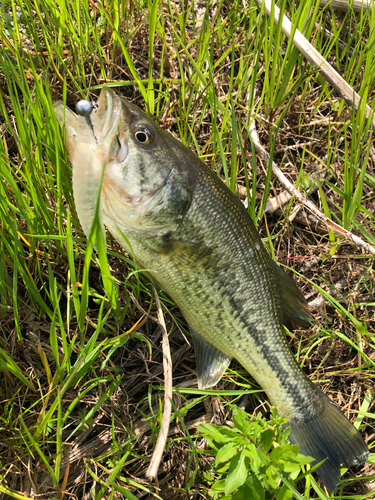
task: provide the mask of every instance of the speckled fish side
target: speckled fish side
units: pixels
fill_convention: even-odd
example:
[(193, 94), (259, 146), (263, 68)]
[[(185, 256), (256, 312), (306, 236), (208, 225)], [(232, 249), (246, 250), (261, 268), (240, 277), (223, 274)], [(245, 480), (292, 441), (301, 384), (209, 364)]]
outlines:
[(97, 108), (92, 110), (90, 125), (86, 119), (64, 109), (60, 102), (55, 105), (56, 114), (61, 124), (65, 123), (67, 148), (73, 168), (73, 186), (77, 209), (84, 231), (89, 235), (96, 200), (95, 187), (91, 175), (103, 177), (99, 211), (101, 222), (142, 267), (154, 270), (153, 276), (180, 308), (189, 325), (196, 352), (199, 388), (207, 388), (218, 382), (233, 357), (237, 359), (263, 388), (271, 401), (289, 420), (291, 441), (298, 444), (301, 453), (312, 456), (317, 462), (327, 459), (316, 471), (328, 489), (335, 490), (340, 479), (340, 465), (347, 467), (366, 461), (369, 452), (361, 435), (324, 393), (311, 382), (300, 369), (286, 342), (283, 325), (297, 325), (308, 322), (310, 317), (306, 303), (294, 283), (272, 260), (263, 245), (249, 215), (237, 197), (194, 154), (171, 135), (156, 125), (143, 111), (105, 87), (101, 93)]

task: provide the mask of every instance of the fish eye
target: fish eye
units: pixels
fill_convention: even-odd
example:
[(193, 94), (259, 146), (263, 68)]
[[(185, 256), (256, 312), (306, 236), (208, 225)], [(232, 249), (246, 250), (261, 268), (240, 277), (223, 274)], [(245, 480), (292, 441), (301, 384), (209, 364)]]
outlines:
[(134, 134), (137, 141), (141, 144), (146, 145), (150, 144), (153, 140), (154, 139), (153, 135), (151, 131), (147, 126), (143, 125), (139, 125), (136, 129)]

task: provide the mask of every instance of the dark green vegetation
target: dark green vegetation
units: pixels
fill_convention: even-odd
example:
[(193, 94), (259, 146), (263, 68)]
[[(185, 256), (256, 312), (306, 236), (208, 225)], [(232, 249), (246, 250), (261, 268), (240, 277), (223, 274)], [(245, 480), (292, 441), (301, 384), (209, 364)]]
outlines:
[[(17, 5), (6, 2), (1, 5), (0, 95), (2, 139), (1, 150), (0, 310), (1, 314), (1, 489), (8, 498), (127, 498), (154, 490), (144, 476), (160, 425), (163, 395), (159, 330), (146, 314), (156, 315), (149, 287), (150, 277), (138, 270), (109, 236), (108, 262), (92, 254), (92, 242), (87, 246), (73, 206), (70, 169), (60, 131), (52, 111), (52, 102), (62, 97), (71, 106), (80, 98), (96, 97), (101, 86), (108, 83), (151, 114), (203, 158), (234, 191), (247, 198), (250, 213), (272, 255), (301, 275), (297, 282), (310, 301), (321, 291), (325, 300), (313, 310), (316, 326), (289, 337), (299, 363), (366, 436), (370, 447), (373, 441), (374, 307), (373, 260), (358, 249), (298, 214), (295, 218), (293, 200), (277, 213), (263, 217), (267, 199), (284, 189), (272, 180), (271, 169), (255, 159), (249, 137), (253, 109), (260, 140), (291, 181), (319, 205), (326, 215), (374, 245), (374, 158), (370, 132), (362, 111), (352, 112), (283, 36), (255, 2), (219, 2), (205, 11), (204, 6), (171, 2), (55, 3), (25, 1)], [(233, 364), (216, 390), (189, 389), (196, 380), (194, 358), (185, 341), (186, 326), (174, 305), (161, 291), (174, 361), (174, 405), (170, 435), (156, 493), (161, 499), (207, 497), (203, 469), (213, 466), (195, 426), (202, 422), (226, 423), (235, 403), (249, 411), (268, 411), (261, 391), (239, 365)], [(373, 106), (375, 13), (339, 13), (307, 2), (297, 6), (286, 4), (289, 16), (367, 102)], [(371, 498), (375, 474), (371, 463), (344, 476), (336, 498)], [(293, 487), (295, 498), (328, 498), (311, 475)]]
[[(299, 454), (297, 445), (291, 445), (288, 440), (289, 429), (283, 429), (284, 418), (276, 416), (275, 410), (268, 421), (258, 414), (256, 418), (251, 418), (242, 410), (234, 405), (233, 410), (233, 418), (234, 428), (209, 424), (200, 425), (199, 429), (212, 447), (215, 458), (215, 466), (214, 471), (205, 473), (204, 477), (210, 485), (208, 495), (213, 498), (223, 498), (221, 494), (225, 493), (226, 498), (235, 500), (243, 498), (256, 499), (274, 498), (278, 500), (292, 498), (295, 493), (293, 484), (300, 475), (302, 466), (310, 462), (312, 458)], [(283, 485), (279, 482), (282, 477)]]

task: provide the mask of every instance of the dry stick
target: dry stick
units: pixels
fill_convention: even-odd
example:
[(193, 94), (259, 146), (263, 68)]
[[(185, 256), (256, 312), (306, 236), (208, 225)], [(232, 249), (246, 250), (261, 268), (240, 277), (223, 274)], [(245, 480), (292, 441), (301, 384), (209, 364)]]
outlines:
[[(315, 215), (320, 221), (324, 223), (329, 230), (333, 231), (336, 235), (341, 236), (359, 246), (364, 247), (369, 254), (375, 255), (375, 248), (359, 237), (348, 231), (325, 216), (317, 207), (292, 185), (275, 163), (276, 162), (272, 162), (272, 170), (274, 174), (283, 185), (295, 198)], [(253, 126), (251, 129), (251, 136), (255, 150), (261, 157), (264, 162), (268, 164), (270, 160), (270, 157), (266, 150), (260, 144), (256, 131)]]
[(348, 0), (320, 0), (320, 7), (326, 6), (328, 3), (333, 9), (342, 10), (349, 10), (351, 7), (354, 11), (359, 12), (363, 9), (363, 11), (369, 10), (371, 11), (374, 5), (373, 0), (354, 0), (351, 2)]
[(264, 210), (265, 213), (273, 213), (284, 205), (288, 203), (292, 196), (289, 192), (283, 192), (281, 193), (275, 197), (268, 200), (266, 206)]
[(162, 457), (168, 435), (172, 406), (172, 362), (170, 352), (168, 336), (163, 313), (158, 295), (154, 287), (152, 288), (157, 308), (159, 324), (163, 333), (162, 342), (164, 376), (164, 384), (165, 388), (164, 393), (164, 409), (161, 426), (157, 441), (151, 460), (150, 464), (146, 473), (146, 477), (154, 480), (158, 484), (157, 476), (158, 470)]
[[(286, 205), (293, 196), (289, 191), (284, 191), (275, 197), (268, 200), (265, 207), (264, 212), (267, 213), (273, 213), (277, 210), (282, 208), (285, 203)], [(311, 176), (308, 182), (308, 194), (311, 194), (317, 190), (318, 188), (317, 182), (321, 181), (318, 176)], [(296, 207), (296, 208), (293, 212), (294, 214), (293, 219), (297, 215), (300, 208)], [(289, 220), (292, 221), (291, 217), (289, 217)], [(245, 193), (246, 196), (246, 190)]]
[[(299, 51), (316, 67), (322, 75), (342, 97), (348, 105), (357, 109), (360, 103), (360, 97), (348, 83), (332, 67), (303, 35), (297, 28), (294, 33), (293, 42)], [(282, 23), (282, 31), (289, 39), (292, 31), (292, 25), (289, 19), (283, 14)], [(271, 10), (274, 0), (256, 0), (260, 6), (264, 3), (267, 14), (271, 16)], [(365, 112), (367, 120), (371, 118), (373, 128), (375, 129), (375, 120), (373, 110), (366, 104)], [(279, 22), (280, 9), (274, 4), (274, 14), (275, 22)]]

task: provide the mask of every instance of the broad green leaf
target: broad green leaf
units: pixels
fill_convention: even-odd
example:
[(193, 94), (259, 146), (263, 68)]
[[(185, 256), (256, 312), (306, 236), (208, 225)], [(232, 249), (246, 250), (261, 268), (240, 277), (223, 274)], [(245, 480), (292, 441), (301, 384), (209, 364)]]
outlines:
[(233, 408), (233, 422), (236, 428), (240, 430), (245, 434), (249, 433), (248, 432), (249, 426), (251, 423), (248, 414), (243, 410), (235, 406)]
[(246, 480), (248, 472), (248, 465), (249, 459), (242, 453), (240, 452), (232, 459), (228, 474), (225, 481), (225, 494), (227, 495), (231, 493), (244, 484)]
[(299, 473), (300, 469), (300, 465), (297, 463), (290, 462), (288, 461), (284, 461), (280, 460), (279, 462), (278, 460), (278, 467), (282, 470), (289, 473), (292, 472), (297, 472), (297, 474)]
[(262, 484), (256, 476), (252, 475), (252, 476), (248, 477), (244, 485), (244, 488), (247, 493), (246, 500), (250, 499), (253, 500), (264, 500), (265, 498), (265, 490)]
[(293, 494), (291, 490), (285, 485), (283, 485), (278, 492), (276, 496), (276, 500), (292, 500), (293, 496)]
[(201, 424), (199, 425), (198, 426), (198, 430), (205, 436), (209, 436), (213, 439), (219, 443), (221, 441), (222, 435), (218, 427), (213, 424)]
[(269, 484), (271, 487), (272, 488), (277, 488), (279, 481), (279, 476), (275, 471), (274, 467), (272, 466), (271, 466), (267, 469), (266, 473), (268, 480)]
[(284, 445), (273, 449), (270, 456), (273, 461), (283, 460), (284, 461), (286, 460), (295, 462), (299, 454), (298, 445)]
[(257, 448), (257, 453), (260, 460), (261, 464), (262, 467), (266, 467), (269, 466), (270, 462), (270, 455), (264, 451), (263, 450), (262, 448)]
[(243, 453), (249, 458), (250, 462), (250, 466), (253, 471), (257, 474), (259, 473), (261, 465), (261, 461), (259, 455), (258, 456), (258, 451), (254, 443), (250, 443), (244, 448)]
[(225, 490), (225, 482), (226, 484), (225, 478), (214, 483), (211, 488), (213, 492), (224, 492)]
[(218, 450), (215, 461), (216, 466), (231, 459), (236, 453), (237, 451), (237, 444), (233, 442), (232, 443), (228, 443), (226, 444)]
[(260, 433), (259, 438), (261, 444), (264, 451), (268, 451), (270, 448), (275, 437), (275, 431), (271, 429), (266, 429)]

